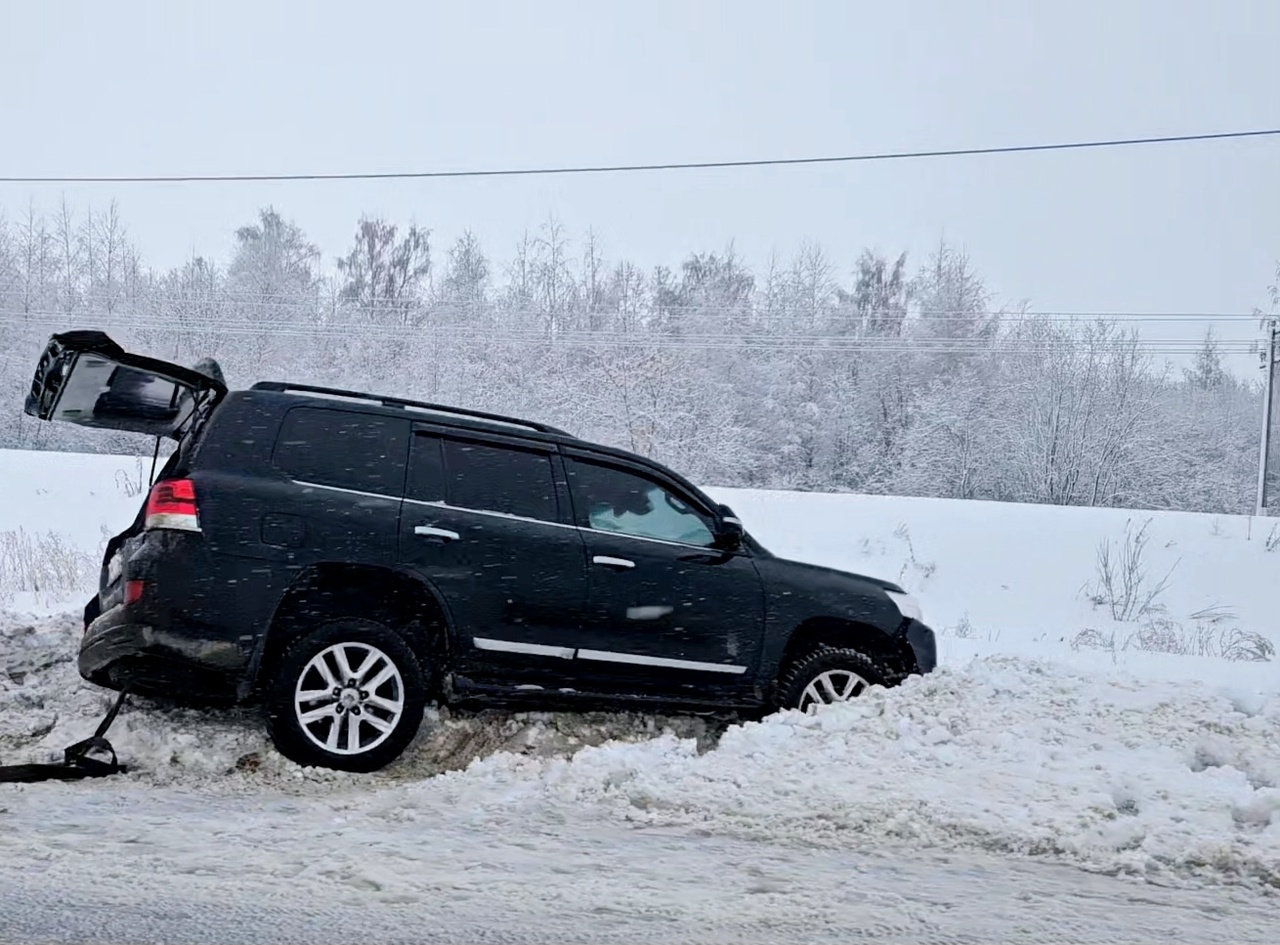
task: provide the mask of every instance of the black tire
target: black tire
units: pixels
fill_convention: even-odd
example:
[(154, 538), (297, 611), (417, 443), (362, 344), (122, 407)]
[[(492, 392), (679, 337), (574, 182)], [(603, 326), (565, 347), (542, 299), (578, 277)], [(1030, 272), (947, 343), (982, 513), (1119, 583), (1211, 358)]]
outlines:
[[(266, 695), (269, 734), (279, 753), (299, 764), (355, 772), (370, 772), (383, 768), (400, 756), (418, 732), (425, 705), (428, 676), (404, 639), (392, 629), (373, 620), (348, 618), (332, 621), (292, 643), (283, 653)], [(381, 682), (375, 690), (342, 687), (342, 699), (323, 697), (306, 702), (308, 712), (319, 712), (328, 705), (333, 705), (332, 721), (326, 715), (303, 726), (295, 701), (297, 690), (306, 682), (308, 692), (318, 692), (327, 685), (312, 661), (322, 654), (330, 677), (337, 680), (331, 647), (347, 644), (348, 666), (367, 683), (374, 681), (389, 663), (398, 675)], [(395, 716), (382, 707), (399, 695), (403, 707)], [(353, 725), (356, 731), (355, 751), (351, 751), (346, 735)], [(329, 748), (329, 733), (337, 726), (336, 749)], [(374, 728), (374, 720), (391, 729)], [(356, 655), (361, 658), (360, 664), (352, 664)]]
[(888, 686), (887, 674), (872, 658), (857, 650), (821, 645), (799, 657), (790, 664), (779, 679), (778, 690), (778, 708), (807, 710), (810, 699), (806, 698), (806, 691), (811, 683), (816, 683), (824, 673), (851, 674), (861, 679), (862, 685), (856, 685), (849, 698), (857, 698), (870, 685)]

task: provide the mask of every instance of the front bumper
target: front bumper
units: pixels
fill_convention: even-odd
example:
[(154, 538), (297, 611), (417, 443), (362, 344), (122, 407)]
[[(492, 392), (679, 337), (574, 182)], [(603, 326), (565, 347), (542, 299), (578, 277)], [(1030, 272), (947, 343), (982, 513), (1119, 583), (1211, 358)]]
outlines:
[(935, 634), (930, 628), (919, 620), (909, 619), (905, 636), (915, 658), (918, 670), (922, 674), (932, 672), (937, 666), (937, 651)]
[(118, 605), (92, 619), (86, 630), (79, 649), (78, 666), (81, 677), (93, 683), (114, 690), (128, 689), (141, 694), (174, 699), (222, 702), (237, 701), (241, 683), (247, 672), (247, 655), (241, 648), (225, 640), (206, 640), (191, 634), (157, 626), (126, 605)]

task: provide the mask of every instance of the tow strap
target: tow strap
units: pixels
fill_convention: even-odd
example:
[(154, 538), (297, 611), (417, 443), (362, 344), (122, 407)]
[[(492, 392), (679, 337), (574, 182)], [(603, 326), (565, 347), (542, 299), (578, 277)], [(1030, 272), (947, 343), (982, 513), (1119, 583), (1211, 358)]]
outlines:
[[(127, 695), (127, 690), (123, 690), (93, 735), (66, 748), (63, 763), (37, 763), (0, 766), (0, 782), (20, 782), (29, 783), (50, 780), (75, 780), (91, 777), (100, 777), (126, 772), (128, 767), (119, 763), (114, 749), (104, 736), (121, 708)], [(110, 761), (89, 756), (89, 752), (95, 750), (110, 754)]]

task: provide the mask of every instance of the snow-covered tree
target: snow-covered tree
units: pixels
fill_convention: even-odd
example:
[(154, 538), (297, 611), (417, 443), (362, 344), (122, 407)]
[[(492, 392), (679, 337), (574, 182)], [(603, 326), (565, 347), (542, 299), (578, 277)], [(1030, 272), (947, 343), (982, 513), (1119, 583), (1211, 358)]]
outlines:
[(773, 257), (758, 277), (733, 250), (689, 253), (675, 270), (607, 257), (594, 231), (577, 240), (553, 218), (494, 263), (470, 231), (455, 240), (435, 281), (427, 231), (363, 218), (350, 251), (328, 267), (299, 228), (270, 206), (228, 238), (224, 254), (201, 252), (168, 272), (149, 270), (129, 242), (116, 205), (78, 216), (64, 204), (45, 217), (33, 204), (0, 220), (0, 305), (7, 333), (0, 371), (0, 447), (120, 449), (123, 440), (64, 425), (40, 424), (20, 414), (31, 367), (50, 333), (76, 323), (101, 325), (129, 347), (188, 363), (215, 356), (234, 385), (270, 376), (382, 391), (536, 417), (670, 462), (706, 484), (880, 492), (1063, 503), (1246, 512), (1253, 502), (1260, 392), (1257, 379), (1232, 376), (1211, 333), (1188, 369), (1172, 373), (1153, 364), (1141, 339), (1118, 324), (1071, 324), (1029, 312), (992, 317), (989, 288), (968, 256), (944, 241), (909, 280), (906, 257), (864, 251), (851, 273), (840, 274), (819, 245), (805, 244), (790, 258)]
[(1220, 349), (1211, 326), (1207, 331), (1202, 347), (1197, 352), (1193, 367), (1189, 369), (1184, 369), (1184, 375), (1188, 384), (1200, 390), (1213, 390), (1221, 387), (1228, 381), (1228, 376), (1222, 364)]
[(236, 247), (226, 273), (230, 290), (242, 296), (265, 300), (274, 299), (291, 302), (313, 300), (319, 284), (320, 251), (294, 222), (285, 220), (277, 210), (270, 206), (259, 211), (258, 222), (235, 230)]
[(468, 229), (455, 242), (448, 252), (445, 273), (440, 285), (439, 299), (446, 305), (466, 310), (480, 307), (487, 301), (491, 279), (489, 261), (475, 235)]

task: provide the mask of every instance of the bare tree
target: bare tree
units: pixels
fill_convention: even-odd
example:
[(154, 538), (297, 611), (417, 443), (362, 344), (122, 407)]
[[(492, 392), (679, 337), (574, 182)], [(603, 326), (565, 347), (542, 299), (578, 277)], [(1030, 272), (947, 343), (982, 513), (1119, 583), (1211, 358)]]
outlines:
[(891, 263), (886, 258), (868, 250), (864, 250), (857, 263), (855, 285), (852, 293), (840, 293), (841, 300), (851, 302), (860, 320), (862, 332), (871, 337), (898, 337), (902, 335), (907, 311), (908, 289), (905, 276), (906, 254), (902, 254)]
[(8, 308), (11, 304), (10, 297), (19, 280), (18, 253), (14, 236), (10, 231), (9, 225), (4, 215), (0, 212), (0, 308)]
[(608, 285), (605, 265), (598, 236), (593, 229), (588, 229), (584, 248), (582, 268), (582, 304), (587, 316), (587, 329), (593, 332), (599, 332), (604, 326), (604, 316), (608, 307)]
[(43, 216), (37, 214), (33, 201), (29, 203), (25, 216), (17, 229), (17, 263), (20, 288), (20, 303), (24, 314), (47, 309), (52, 299), (54, 284), (54, 239)]
[(68, 314), (76, 310), (82, 302), (82, 284), (85, 268), (83, 236), (65, 196), (61, 200), (55, 225), (56, 233), (58, 276), (57, 292), (60, 311)]
[(568, 241), (562, 224), (553, 217), (542, 225), (539, 236), (533, 240), (533, 273), (534, 293), (540, 318), (549, 336), (554, 339), (559, 331), (565, 327), (564, 323), (574, 308), (577, 286), (569, 266)]
[(422, 297), (425, 282), (431, 267), (429, 240), (429, 231), (411, 225), (401, 239), (397, 240), (398, 230), (395, 225), (382, 220), (363, 218), (358, 225), (355, 243), (348, 255), (339, 259), (337, 263), (339, 273), (344, 277), (342, 297), (362, 309), (375, 321), (388, 316), (402, 326), (406, 326)]

